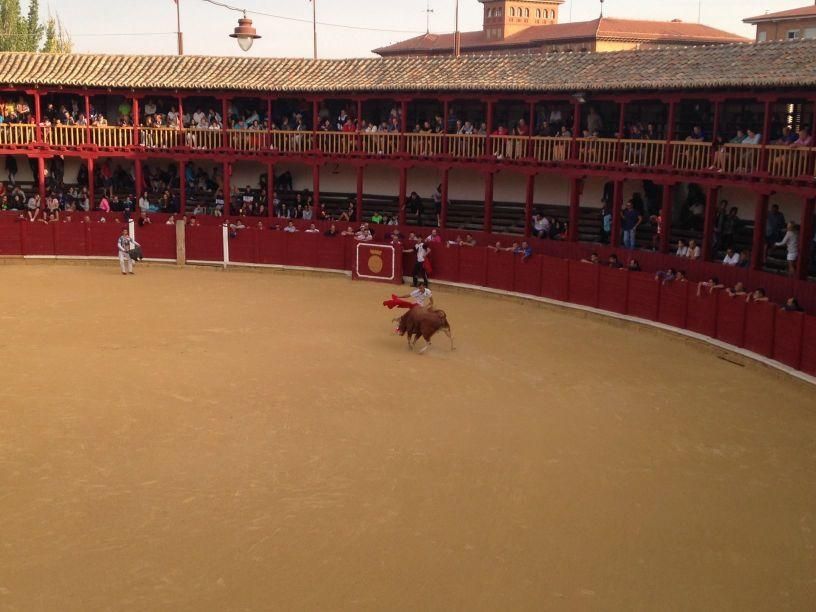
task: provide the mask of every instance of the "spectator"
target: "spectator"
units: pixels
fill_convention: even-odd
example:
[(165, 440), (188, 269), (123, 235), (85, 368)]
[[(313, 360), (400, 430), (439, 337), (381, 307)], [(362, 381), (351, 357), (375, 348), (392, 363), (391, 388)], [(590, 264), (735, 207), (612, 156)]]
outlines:
[(767, 216), (765, 227), (765, 259), (767, 255), (768, 248), (772, 247), (778, 242), (783, 239), (786, 229), (786, 221), (784, 215), (780, 210), (778, 204), (773, 204)]
[(677, 272), (674, 268), (670, 268), (664, 271), (658, 271), (655, 275), (655, 280), (665, 285), (675, 280)]
[(784, 246), (787, 250), (787, 257), (786, 255), (788, 275), (792, 277), (796, 275), (796, 266), (798, 258), (799, 230), (798, 226), (794, 222), (789, 222), (787, 226), (787, 230), (782, 240), (774, 245), (779, 247)]
[(490, 245), (489, 244), (487, 248), (495, 252), (508, 251), (512, 251), (514, 247), (503, 247), (501, 242), (499, 241), (498, 241), (494, 244)]
[(608, 267), (615, 269), (622, 269), (623, 267), (618, 258), (616, 254), (612, 254), (608, 256), (608, 261), (607, 263)]
[(338, 236), (338, 233), (335, 224), (332, 224), (329, 229), (324, 232), (324, 236), (329, 237), (334, 237)]
[(786, 302), (781, 309), (781, 310), (789, 312), (803, 312), (803, 308), (799, 304), (795, 297), (791, 297), (786, 300)]
[(382, 224), (383, 222), (383, 217), (381, 213), (380, 212), (376, 212), (372, 215), (371, 219), (371, 223), (378, 224)]
[(138, 204), (141, 214), (147, 214), (150, 210), (150, 203), (146, 193), (142, 193), (139, 199)]
[(738, 214), (738, 207), (731, 207), (728, 213), (725, 217), (722, 224), (721, 247), (725, 249), (732, 248), (735, 242), (735, 236), (741, 224)]
[(734, 252), (733, 248), (727, 248), (722, 264), (730, 266), (736, 266), (739, 262), (740, 258), (739, 254)]
[(677, 282), (687, 282), (688, 280), (686, 272), (682, 270), (679, 270), (676, 275), (675, 280)]
[(753, 303), (764, 302), (768, 302), (769, 300), (766, 293), (764, 289), (760, 288), (751, 293), (746, 299), (746, 302)]
[(339, 235), (344, 236), (350, 236), (348, 237), (354, 236), (356, 232), (355, 232), (351, 226), (349, 226)]
[(701, 294), (701, 290), (705, 287), (710, 295), (715, 290), (724, 288), (724, 285), (722, 285), (717, 277), (712, 277), (705, 281), (698, 283), (697, 294), (699, 297)]
[(643, 217), (634, 208), (631, 198), (626, 204), (624, 209), (621, 213), (624, 249), (634, 249), (636, 245), (636, 234), (638, 226), (641, 224)]
[(293, 221), (290, 220), (287, 224), (283, 231), (287, 233), (294, 233), (298, 232), (298, 228), (294, 225)]
[(586, 263), (592, 264), (596, 264), (596, 265), (600, 263), (599, 257), (597, 253), (593, 252), (588, 259), (586, 258), (581, 259), (581, 262)]
[(743, 250), (739, 255), (739, 260), (736, 267), (746, 269), (750, 267), (751, 257), (751, 250)]
[(743, 283), (738, 281), (733, 287), (726, 289), (726, 293), (731, 297), (734, 297), (747, 295), (747, 292), (745, 288)]
[(321, 232), (317, 228), (313, 222), (309, 227), (304, 233), (316, 234)]
[(515, 247), (514, 253), (522, 255), (522, 262), (525, 262), (532, 256), (533, 252), (532, 247), (525, 241), (523, 241), (520, 246)]
[(433, 229), (430, 234), (424, 241), (430, 244), (442, 244), (442, 238), (439, 234), (437, 229)]
[(168, 225), (175, 225), (176, 220), (174, 215), (171, 214), (167, 220), (165, 224)]
[(540, 214), (536, 214), (533, 218), (534, 235), (541, 239), (548, 238), (551, 227), (550, 220)]
[(676, 256), (679, 257), (686, 258), (688, 255), (688, 247), (683, 239), (679, 239), (677, 245)]
[(701, 249), (697, 244), (695, 240), (690, 240), (686, 253), (686, 258), (693, 260), (698, 260), (701, 256)]
[(610, 208), (607, 206), (602, 209), (601, 213), (602, 219), (602, 226), (600, 240), (601, 244), (608, 244), (612, 229), (612, 214)]
[(630, 259), (627, 265), (627, 270), (633, 272), (639, 272), (641, 271), (641, 267), (639, 263), (636, 259)]

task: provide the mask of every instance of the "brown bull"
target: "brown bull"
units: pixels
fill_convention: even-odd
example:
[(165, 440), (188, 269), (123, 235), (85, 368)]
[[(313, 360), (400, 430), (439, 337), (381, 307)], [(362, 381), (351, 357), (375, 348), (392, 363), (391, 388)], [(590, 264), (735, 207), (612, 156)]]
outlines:
[(406, 312), (399, 320), (399, 334), (407, 336), (409, 349), (413, 349), (417, 340), (421, 336), (427, 344), (419, 353), (424, 353), (431, 345), (431, 339), (440, 329), (449, 337), (451, 345), (453, 351), (453, 340), (450, 326), (444, 311), (440, 310), (432, 310), (420, 307), (414, 307)]

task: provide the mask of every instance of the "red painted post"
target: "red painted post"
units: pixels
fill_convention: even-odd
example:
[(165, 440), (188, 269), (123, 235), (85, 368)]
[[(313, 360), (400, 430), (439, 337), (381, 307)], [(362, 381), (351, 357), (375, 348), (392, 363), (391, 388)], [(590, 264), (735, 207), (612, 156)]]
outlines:
[(271, 219), (274, 215), (274, 207), (275, 185), (274, 186), (275, 178), (275, 167), (274, 162), (267, 162), (267, 217)]
[(572, 140), (570, 154), (570, 159), (575, 160), (578, 158), (578, 152), (577, 139), (580, 135), (581, 127), (581, 103), (576, 100), (573, 104), (573, 117)]
[(673, 187), (669, 184), (664, 184), (663, 188), (661, 210), (660, 215), (661, 217), (662, 233), (659, 238), (659, 252), (668, 254), (670, 246), (671, 225), (673, 202), (672, 198), (673, 194)]
[[(712, 143), (716, 142), (718, 136), (719, 130), (722, 111), (722, 104), (720, 100), (716, 100), (715, 105), (713, 125), (711, 139)], [(714, 163), (714, 148), (712, 147), (710, 155), (710, 163)]]
[(319, 104), (316, 98), (312, 100), (312, 150), (319, 150), (318, 138), (317, 137), (319, 117)]
[(525, 215), (524, 222), (524, 234), (528, 239), (532, 233), (532, 220), (534, 201), (535, 179), (536, 174), (527, 174), (526, 181)]
[(39, 91), (35, 91), (34, 94), (35, 120), (35, 137), (38, 143), (43, 141), (42, 134), (42, 129), (41, 124), (42, 120), (41, 111), (41, 95)]
[(319, 218), (321, 209), (320, 196), (320, 165), (316, 164), (313, 167), (313, 218)]
[(627, 101), (622, 101), (620, 104), (620, 112), (618, 128), (617, 141), (615, 153), (616, 157), (613, 163), (622, 163), (623, 159), (623, 148), (622, 141), (624, 136), (625, 124), (625, 116), (627, 105)]
[(485, 201), (484, 212), (483, 231), (490, 233), (492, 229), (493, 199), (494, 191), (494, 175), (492, 171), (485, 172)]
[(813, 221), (816, 199), (812, 198), (806, 198), (803, 204), (803, 211), (800, 225), (799, 240), (799, 251), (797, 267), (797, 277), (801, 280), (807, 280), (810, 260), (814, 244), (813, 237), (814, 225)]
[[(767, 148), (770, 141), (771, 120), (773, 100), (769, 99), (765, 101), (764, 110), (764, 115), (761, 139), (761, 149), (758, 172), (766, 174), (768, 173), (768, 157), (769, 153)], [(754, 168), (749, 170), (753, 172)]]
[(407, 137), (406, 139), (407, 127), (408, 101), (404, 99), (399, 103), (401, 104), (400, 128), (401, 129), (399, 145), (399, 152), (403, 155), (407, 153)]
[(140, 113), (139, 98), (134, 95), (133, 101), (132, 112), (133, 134), (133, 146), (136, 147), (140, 146), (139, 123), (140, 125)]
[(664, 147), (664, 155), (663, 166), (673, 166), (673, 161), (672, 157), (673, 153), (672, 143), (675, 138), (676, 108), (678, 103), (673, 99), (669, 101), (668, 123), (665, 135), (664, 136), (666, 140)]
[(357, 167), (356, 186), (356, 222), (363, 222), (363, 206), (364, 184), (364, 167), (362, 164)]
[(492, 156), (493, 152), (492, 143), (492, 134), (494, 129), (494, 125), (495, 100), (488, 100), (487, 103), (486, 126), (486, 135), (485, 152), (487, 156)]
[(183, 101), (182, 97), (180, 95), (177, 97), (178, 107), (177, 111), (178, 113), (178, 124), (177, 129), (180, 135), (180, 146), (186, 146), (186, 140), (184, 136), (184, 132), (183, 117), (184, 116)]
[(572, 178), (570, 181), (570, 204), (569, 209), (568, 240), (571, 242), (577, 242), (579, 237), (580, 209), (580, 200), (582, 188), (582, 180), (578, 178)]
[(90, 99), (89, 95), (85, 95), (84, 98), (85, 111), (86, 123), (86, 130), (87, 144), (91, 144), (92, 140), (91, 129), (92, 131), (91, 122), (91, 110)]
[(443, 147), (442, 149), (443, 155), (448, 156), (449, 152), (448, 129), (448, 119), (450, 108), (450, 102), (447, 98), (443, 100), (443, 130), (442, 134), (443, 142)]
[(363, 119), (363, 99), (358, 97), (357, 104), (357, 127), (355, 141), (356, 150), (359, 152), (363, 151), (362, 123)]
[(611, 246), (616, 248), (620, 246), (621, 238), (621, 216), (623, 200), (623, 191), (624, 183), (620, 180), (614, 181), (612, 218), (611, 235), (610, 242)]
[(232, 195), (231, 192), (231, 164), (228, 162), (223, 162), (223, 178), (222, 187), (224, 198), (224, 217), (227, 218), (231, 216)]
[(441, 206), (440, 223), (443, 229), (447, 226), (447, 222), (449, 203), (449, 168), (443, 168), (442, 177)]
[(186, 182), (186, 162), (183, 160), (179, 160), (179, 213), (180, 217), (185, 215), (187, 211)]
[(756, 270), (762, 269), (764, 262), (764, 237), (769, 201), (769, 194), (758, 194), (755, 207), (754, 224), (751, 259), (751, 269)]
[(87, 158), (88, 182), (89, 208), (92, 212), (95, 208), (96, 201), (95, 198), (95, 190), (94, 167), (94, 158)]
[(227, 97), (222, 97), (222, 121), (223, 127), (222, 131), (224, 139), (222, 143), (223, 148), (231, 148), (232, 139), (229, 135), (232, 127), (229, 121), (229, 109), (230, 99)]
[(37, 157), (38, 173), (38, 192), (40, 196), (41, 201), (41, 205), (45, 206), (46, 191), (45, 174), (45, 161), (43, 157)]
[(406, 222), (407, 174), (408, 170), (405, 166), (399, 168), (399, 183), (398, 206), (398, 221), (399, 225), (404, 226)]
[(704, 216), (704, 226), (702, 244), (702, 252), (701, 257), (703, 261), (710, 261), (713, 249), (713, 239), (714, 233), (715, 217), (719, 192), (719, 188), (713, 187), (709, 187), (707, 194), (705, 211)]
[(138, 200), (142, 195), (145, 191), (144, 185), (142, 161), (138, 158), (134, 158), (134, 174), (135, 192), (135, 196), (137, 200), (137, 206), (138, 204)]

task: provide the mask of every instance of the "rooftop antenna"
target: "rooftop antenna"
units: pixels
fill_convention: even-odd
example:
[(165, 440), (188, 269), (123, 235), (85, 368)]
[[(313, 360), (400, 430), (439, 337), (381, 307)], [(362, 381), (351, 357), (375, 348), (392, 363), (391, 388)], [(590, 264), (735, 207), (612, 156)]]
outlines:
[(426, 14), (426, 35), (430, 33), (430, 24), (431, 16), (435, 11), (431, 7), (431, 0), (427, 0), (427, 4), (425, 12)]
[(602, 19), (604, 15), (604, 0), (600, 0), (601, 9), (600, 16)]

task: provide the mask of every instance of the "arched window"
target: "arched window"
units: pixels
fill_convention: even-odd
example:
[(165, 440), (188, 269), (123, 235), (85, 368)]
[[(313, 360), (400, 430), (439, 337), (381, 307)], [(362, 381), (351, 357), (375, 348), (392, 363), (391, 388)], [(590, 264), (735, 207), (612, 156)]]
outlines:
[(503, 14), (503, 10), (502, 8), (499, 8), (495, 9), (495, 16), (499, 18), (501, 18)]
[(510, 9), (510, 15), (511, 17), (515, 17), (515, 9), (516, 8), (512, 7)]
[(539, 19), (543, 16), (542, 15), (541, 9), (536, 9), (536, 18), (540, 18)]
[(530, 10), (531, 9), (527, 8), (523, 10), (525, 12), (524, 16), (528, 18), (530, 17)]

